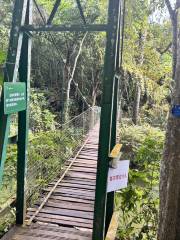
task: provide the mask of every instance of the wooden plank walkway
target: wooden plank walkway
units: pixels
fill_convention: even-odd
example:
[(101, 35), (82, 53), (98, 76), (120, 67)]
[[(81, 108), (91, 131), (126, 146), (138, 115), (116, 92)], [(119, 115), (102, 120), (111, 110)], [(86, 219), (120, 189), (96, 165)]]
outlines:
[[(90, 132), (85, 144), (75, 159), (71, 167), (63, 179), (58, 185), (51, 195), (50, 197), (38, 214), (34, 218), (33, 222), (28, 226), (20, 227), (16, 227), (7, 234), (6, 234), (2, 240), (32, 240), (36, 239), (41, 240), (50, 240), (54, 239), (59, 240), (92, 240), (93, 217), (95, 194), (96, 174), (97, 166), (98, 144), (99, 125), (96, 125), (92, 131)], [(27, 216), (27, 220), (30, 219), (37, 210), (40, 204), (36, 204), (34, 208), (28, 209)], [(56, 180), (48, 185), (47, 189), (45, 189), (40, 203), (56, 183)], [(72, 159), (67, 161), (66, 166), (67, 166), (71, 163)]]

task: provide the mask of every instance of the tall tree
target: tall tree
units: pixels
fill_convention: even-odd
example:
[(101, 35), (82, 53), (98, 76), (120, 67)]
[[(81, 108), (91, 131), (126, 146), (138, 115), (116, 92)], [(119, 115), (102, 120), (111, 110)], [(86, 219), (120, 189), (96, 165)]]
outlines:
[(73, 64), (72, 70), (70, 73), (70, 67), (66, 67), (67, 71), (67, 75), (66, 73), (67, 79), (65, 79), (66, 83), (67, 83), (66, 90), (66, 96), (64, 106), (65, 106), (64, 113), (64, 118), (65, 122), (68, 121), (69, 115), (69, 108), (70, 94), (71, 84), (74, 78), (74, 76), (77, 66), (78, 60), (82, 51), (83, 44), (87, 35), (87, 34), (86, 32), (82, 39), (80, 43), (80, 45), (76, 56)]
[(180, 7), (180, 0), (176, 0), (176, 3), (174, 9), (173, 8), (171, 4), (170, 0), (165, 0), (165, 2), (169, 12), (172, 24), (173, 36), (172, 44), (173, 50), (173, 80), (175, 77), (176, 68), (177, 60), (177, 54), (178, 50), (177, 52), (178, 42), (178, 10)]
[[(180, 139), (180, 118), (176, 117), (170, 112), (168, 121), (166, 139), (164, 154), (163, 159), (161, 163), (160, 191), (160, 208), (159, 219), (158, 240), (179, 240), (180, 238), (180, 180), (179, 173), (180, 175), (180, 149), (179, 145)], [(176, 2), (175, 8), (173, 9), (169, 1), (170, 0), (166, 0), (166, 4), (168, 8), (171, 18), (173, 29), (173, 72), (174, 86), (172, 96), (172, 107), (175, 105), (180, 105), (180, 33), (178, 25), (178, 10), (180, 7), (180, 1), (178, 0)]]
[[(141, 79), (137, 79), (136, 81), (135, 88), (135, 94), (133, 108), (132, 120), (134, 124), (138, 124), (139, 114), (140, 109), (141, 93)], [(141, 68), (144, 62), (144, 47), (146, 39), (147, 32), (146, 29), (140, 29), (139, 32), (138, 43), (139, 55), (137, 59), (137, 65)]]

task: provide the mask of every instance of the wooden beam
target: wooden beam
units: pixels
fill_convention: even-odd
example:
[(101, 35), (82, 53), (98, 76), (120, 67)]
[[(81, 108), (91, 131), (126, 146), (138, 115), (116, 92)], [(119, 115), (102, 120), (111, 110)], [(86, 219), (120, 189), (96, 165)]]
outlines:
[(119, 214), (118, 212), (114, 212), (109, 226), (107, 234), (105, 240), (115, 240), (117, 232), (119, 220)]

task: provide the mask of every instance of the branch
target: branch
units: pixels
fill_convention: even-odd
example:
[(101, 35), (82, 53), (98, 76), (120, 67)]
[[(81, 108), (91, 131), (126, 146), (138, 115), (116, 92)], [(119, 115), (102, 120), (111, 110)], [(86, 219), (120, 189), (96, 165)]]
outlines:
[(167, 47), (163, 50), (162, 50), (159, 48), (155, 49), (162, 55), (167, 52), (172, 45), (172, 42), (170, 42)]
[(69, 81), (72, 81), (74, 77), (74, 75), (76, 68), (78, 59), (81, 53), (83, 44), (85, 39), (87, 35), (87, 31), (81, 41), (79, 48), (79, 50), (75, 59), (73, 69), (71, 75), (71, 77)]
[[(168, 9), (170, 16), (173, 21), (174, 18), (174, 11), (169, 0), (165, 0), (166, 5)], [(180, 0), (178, 0), (178, 1), (179, 1)]]
[(180, 0), (177, 0), (176, 2), (176, 6), (175, 8), (177, 11), (180, 7)]

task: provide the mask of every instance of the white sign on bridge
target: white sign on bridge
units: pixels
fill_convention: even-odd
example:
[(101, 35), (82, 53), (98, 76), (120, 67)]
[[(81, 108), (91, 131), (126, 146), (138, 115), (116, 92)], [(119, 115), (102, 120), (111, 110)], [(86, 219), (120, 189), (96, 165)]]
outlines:
[(126, 187), (127, 187), (128, 180), (129, 164), (130, 161), (128, 160), (121, 160), (123, 161), (118, 161), (117, 168), (109, 168), (108, 177), (108, 181), (107, 192), (110, 192), (125, 188)]

